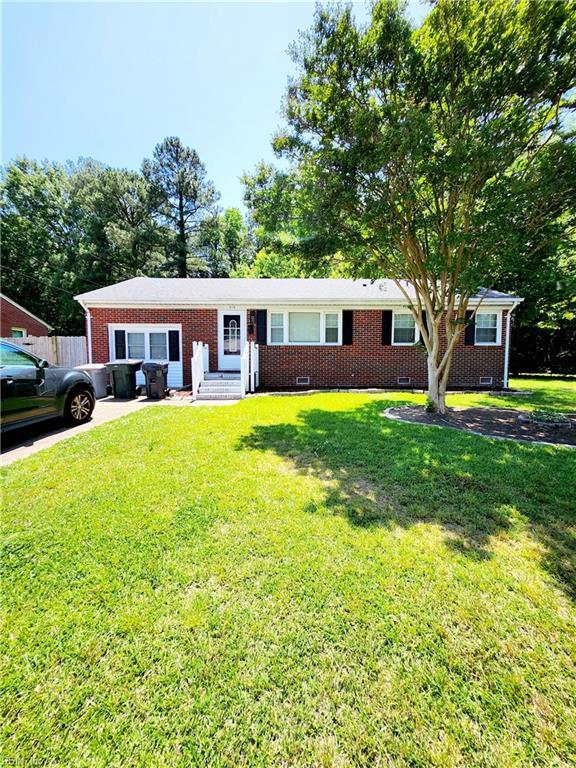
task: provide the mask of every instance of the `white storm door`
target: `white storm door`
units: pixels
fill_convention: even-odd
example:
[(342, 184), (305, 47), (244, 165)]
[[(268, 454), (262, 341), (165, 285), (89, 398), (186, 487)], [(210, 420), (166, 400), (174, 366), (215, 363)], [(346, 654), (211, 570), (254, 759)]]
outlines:
[(227, 371), (231, 370), (238, 371), (240, 370), (242, 350), (246, 340), (246, 314), (245, 310), (233, 310), (227, 311), (219, 310), (218, 329), (218, 364), (219, 370)]

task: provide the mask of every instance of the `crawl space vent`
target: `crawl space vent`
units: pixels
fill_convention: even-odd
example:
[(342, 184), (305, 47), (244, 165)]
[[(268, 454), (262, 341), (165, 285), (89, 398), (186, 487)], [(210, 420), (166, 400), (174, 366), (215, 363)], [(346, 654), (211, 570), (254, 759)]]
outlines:
[(483, 376), (479, 378), (480, 385), (492, 385), (493, 381), (493, 377)]
[(411, 378), (409, 377), (398, 377), (397, 381), (398, 385), (409, 385), (411, 382)]
[(299, 385), (309, 385), (310, 383), (310, 377), (308, 376), (300, 376), (296, 378), (296, 384)]

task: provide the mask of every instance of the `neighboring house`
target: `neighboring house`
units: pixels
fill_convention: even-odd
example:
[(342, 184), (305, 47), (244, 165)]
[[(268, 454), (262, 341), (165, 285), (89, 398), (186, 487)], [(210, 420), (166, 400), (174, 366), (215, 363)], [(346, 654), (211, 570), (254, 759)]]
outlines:
[(0, 336), (4, 338), (10, 337), (17, 338), (28, 336), (46, 336), (53, 330), (52, 326), (34, 315), (23, 307), (8, 297), (0, 293)]
[[(239, 371), (241, 353), (247, 340), (259, 343), (259, 387), (269, 390), (334, 387), (425, 387), (427, 383), (426, 361), (415, 324), (400, 290), (391, 280), (302, 279), (169, 279), (140, 277), (76, 296), (86, 313), (88, 343), (93, 363), (130, 357), (169, 362), (168, 382), (173, 388), (191, 383), (192, 343), (199, 341), (209, 345), (209, 368), (211, 372)], [(449, 385), (454, 388), (506, 387), (510, 313), (522, 299), (495, 291), (484, 291), (479, 309), (454, 351)], [(479, 297), (470, 303), (471, 310), (478, 306)]]

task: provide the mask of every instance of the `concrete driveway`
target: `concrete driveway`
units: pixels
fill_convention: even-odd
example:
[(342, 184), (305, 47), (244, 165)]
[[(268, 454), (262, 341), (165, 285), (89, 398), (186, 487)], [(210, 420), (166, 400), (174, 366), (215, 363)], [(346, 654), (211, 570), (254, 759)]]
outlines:
[(160, 400), (149, 400), (145, 397), (140, 397), (133, 400), (123, 400), (109, 397), (97, 400), (91, 420), (83, 424), (75, 427), (63, 426), (60, 420), (49, 421), (23, 429), (17, 429), (2, 435), (2, 441), (0, 463), (5, 466), (19, 459), (24, 458), (68, 438), (86, 431), (105, 423), (146, 407), (161, 407), (168, 406), (185, 407), (196, 407), (204, 405), (232, 405), (239, 401), (191, 401), (189, 396), (177, 396)]

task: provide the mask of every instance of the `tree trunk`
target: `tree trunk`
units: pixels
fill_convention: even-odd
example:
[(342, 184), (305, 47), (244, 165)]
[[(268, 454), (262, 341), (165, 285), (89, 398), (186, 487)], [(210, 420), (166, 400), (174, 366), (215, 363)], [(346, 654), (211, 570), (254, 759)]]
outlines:
[(446, 405), (445, 400), (447, 381), (447, 377), (440, 373), (437, 362), (432, 355), (428, 355), (427, 361), (428, 375), (427, 410), (435, 413), (446, 414)]
[(178, 276), (181, 278), (185, 278), (188, 276), (187, 271), (187, 258), (186, 237), (184, 213), (184, 206), (183, 197), (180, 195), (179, 200), (178, 235)]

